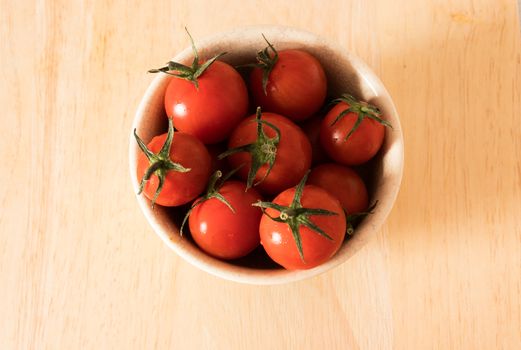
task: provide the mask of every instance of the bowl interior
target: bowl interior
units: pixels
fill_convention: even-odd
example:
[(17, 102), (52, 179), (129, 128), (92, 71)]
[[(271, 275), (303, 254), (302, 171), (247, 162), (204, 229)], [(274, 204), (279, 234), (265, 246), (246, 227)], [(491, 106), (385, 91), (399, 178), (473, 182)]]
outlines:
[[(159, 206), (152, 209), (148, 200), (143, 196), (137, 196), (140, 207), (156, 233), (172, 249), (190, 263), (212, 274), (234, 281), (256, 284), (272, 284), (283, 283), (302, 279), (319, 274), (345, 261), (359, 250), (377, 231), (389, 213), (397, 195), (401, 180), (403, 164), (403, 141), (399, 119), (391, 98), (381, 82), (361, 60), (311, 33), (284, 27), (248, 27), (221, 34), (196, 42), (200, 57), (207, 58), (221, 52), (228, 52), (221, 59), (233, 65), (237, 65), (254, 62), (256, 52), (267, 45), (261, 36), (262, 32), (279, 51), (288, 48), (305, 50), (315, 56), (322, 64), (327, 74), (329, 95), (336, 97), (343, 93), (348, 93), (378, 106), (382, 111), (386, 119), (393, 125), (393, 129), (386, 128), (384, 144), (376, 157), (360, 170), (365, 174), (371, 203), (378, 201), (374, 214), (370, 215), (359, 224), (353, 237), (345, 241), (337, 254), (328, 262), (310, 270), (294, 271), (285, 270), (269, 260), (260, 246), (252, 255), (230, 262), (225, 262), (209, 256), (203, 252), (196, 246), (188, 235), (180, 237), (178, 228), (186, 207), (178, 208), (167, 208)], [(147, 143), (154, 136), (166, 132), (167, 120), (163, 103), (164, 95), (170, 76), (160, 73), (155, 78), (146, 92), (137, 111), (132, 130), (136, 129), (141, 138)], [(135, 192), (137, 193), (139, 183), (135, 169), (139, 149), (132, 134), (130, 140), (130, 171)], [(191, 48), (187, 48), (176, 56), (173, 60), (187, 64), (193, 59)]]

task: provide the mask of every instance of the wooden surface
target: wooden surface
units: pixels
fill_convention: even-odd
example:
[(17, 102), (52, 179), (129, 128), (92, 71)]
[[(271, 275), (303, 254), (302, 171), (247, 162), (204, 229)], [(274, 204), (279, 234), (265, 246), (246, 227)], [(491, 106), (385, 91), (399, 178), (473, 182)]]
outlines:
[[(302, 1), (156, 1), (152, 2), (102, 1), (0, 1), (0, 103), (4, 107), (1, 116), (0, 158), (2, 162), (0, 189), (0, 349), (506, 349), (521, 349), (521, 45), (517, 6), (515, 0), (465, 1)], [(402, 187), (395, 208), (376, 239), (341, 267), (318, 277), (289, 285), (269, 287), (248, 286), (220, 280), (190, 266), (168, 250), (151, 230), (139, 209), (130, 186), (127, 155), (129, 129), (139, 100), (152, 77), (144, 73), (189, 44), (182, 28), (187, 25), (195, 39), (246, 24), (282, 24), (310, 30), (348, 48), (365, 60), (380, 76), (394, 98), (405, 134), (406, 162)]]

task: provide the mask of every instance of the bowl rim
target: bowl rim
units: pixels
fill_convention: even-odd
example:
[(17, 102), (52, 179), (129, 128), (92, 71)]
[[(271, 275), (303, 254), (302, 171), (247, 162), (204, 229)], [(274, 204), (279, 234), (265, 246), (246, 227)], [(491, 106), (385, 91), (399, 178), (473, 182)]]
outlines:
[[(141, 210), (154, 231), (167, 246), (183, 259), (198, 268), (220, 278), (241, 283), (257, 285), (271, 285), (287, 283), (302, 280), (319, 275), (334, 268), (348, 260), (360, 250), (375, 234), (356, 240), (356, 235), (348, 241), (350, 246), (347, 250), (345, 245), (328, 261), (314, 268), (306, 270), (264, 269), (257, 269), (235, 265), (211, 257), (195, 246), (191, 248), (186, 239), (182, 239), (177, 243), (172, 241), (150, 206), (149, 202), (144, 196), (138, 195), (139, 183), (135, 169), (137, 164), (137, 148), (134, 137), (134, 129), (139, 129), (143, 116), (147, 112), (150, 100), (169, 77), (163, 74), (157, 74), (146, 90), (139, 104), (132, 123), (129, 141), (129, 168), (134, 192)], [(393, 101), (384, 85), (381, 81), (365, 62), (350, 52), (313, 33), (295, 28), (283, 26), (245, 26), (215, 34), (197, 41), (198, 50), (202, 51), (211, 46), (216, 39), (229, 41), (246, 35), (252, 38), (260, 37), (260, 33), (264, 33), (268, 38), (284, 38), (301, 42), (316, 42), (338, 52), (354, 66), (357, 73), (365, 80), (370, 79), (372, 83), (377, 85), (379, 92), (374, 95), (386, 100), (389, 106), (393, 128), (392, 132), (397, 136), (393, 139), (392, 151), (395, 153), (392, 191), (384, 204), (379, 205), (377, 213), (373, 214), (370, 229), (374, 231), (378, 231), (390, 213), (398, 195), (403, 175), (404, 152), (403, 147), (403, 136), (399, 116)], [(176, 55), (173, 60), (182, 61), (192, 57), (191, 47), (187, 47)], [(194, 248), (199, 253), (194, 253)]]

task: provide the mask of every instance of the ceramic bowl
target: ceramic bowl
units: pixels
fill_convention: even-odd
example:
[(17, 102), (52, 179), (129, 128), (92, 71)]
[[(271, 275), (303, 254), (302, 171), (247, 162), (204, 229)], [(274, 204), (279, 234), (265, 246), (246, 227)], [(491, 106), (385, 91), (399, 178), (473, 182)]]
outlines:
[[(370, 162), (368, 188), (371, 203), (378, 200), (378, 204), (373, 214), (366, 217), (358, 226), (353, 237), (345, 241), (336, 255), (324, 264), (309, 270), (290, 271), (279, 267), (267, 259), (261, 247), (254, 253), (245, 258), (230, 262), (222, 261), (209, 256), (198, 248), (188, 235), (180, 236), (178, 228), (183, 214), (179, 208), (168, 208), (157, 206), (152, 210), (149, 200), (142, 195), (136, 196), (140, 208), (155, 232), (167, 246), (188, 262), (205, 271), (225, 279), (249, 284), (277, 284), (300, 280), (323, 273), (345, 262), (364, 246), (378, 231), (393, 207), (401, 182), (403, 166), (403, 139), (399, 118), (391, 97), (379, 79), (362, 60), (338, 46), (330, 43), (322, 38), (311, 33), (291, 28), (271, 26), (267, 27), (247, 27), (215, 35), (206, 39), (195, 38), (200, 57), (209, 57), (224, 51), (229, 52), (220, 59), (234, 65), (254, 62), (256, 53), (260, 49), (266, 46), (261, 34), (265, 35), (278, 50), (289, 48), (306, 50), (313, 55), (323, 64), (328, 80), (328, 91), (331, 96), (337, 96), (346, 92), (378, 106), (382, 111), (385, 118), (393, 124), (393, 129), (386, 128), (385, 141), (377, 156)], [(135, 170), (139, 150), (132, 133), (135, 128), (146, 144), (153, 136), (166, 132), (167, 122), (163, 101), (166, 88), (171, 77), (165, 74), (157, 74), (147, 89), (138, 108), (131, 130), (129, 151), (130, 171), (134, 192), (137, 193), (139, 182)], [(189, 46), (172, 59), (175, 61), (187, 64), (193, 59), (192, 51)]]

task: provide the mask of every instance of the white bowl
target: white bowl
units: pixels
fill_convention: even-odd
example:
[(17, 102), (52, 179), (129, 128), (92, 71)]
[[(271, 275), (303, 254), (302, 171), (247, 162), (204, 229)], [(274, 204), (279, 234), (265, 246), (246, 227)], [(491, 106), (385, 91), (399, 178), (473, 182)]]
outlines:
[[(157, 206), (152, 210), (149, 200), (142, 195), (136, 197), (143, 212), (156, 234), (178, 255), (198, 268), (225, 279), (252, 284), (280, 284), (304, 279), (325, 272), (349, 259), (376, 234), (387, 217), (392, 208), (399, 190), (403, 169), (403, 138), (398, 115), (392, 100), (382, 83), (361, 59), (311, 33), (287, 27), (271, 26), (257, 26), (242, 28), (215, 35), (204, 40), (194, 39), (201, 58), (210, 57), (220, 52), (229, 52), (220, 59), (234, 65), (254, 62), (256, 52), (265, 47), (265, 42), (260, 34), (264, 34), (277, 50), (296, 48), (305, 50), (313, 55), (322, 63), (328, 77), (328, 90), (333, 97), (346, 92), (378, 106), (382, 110), (384, 117), (392, 124), (393, 129), (386, 128), (384, 144), (372, 164), (371, 172), (372, 176), (368, 185), (371, 204), (378, 199), (378, 204), (373, 214), (366, 217), (358, 226), (353, 237), (345, 242), (335, 256), (325, 263), (313, 269), (292, 271), (274, 267), (255, 256), (248, 257), (232, 263), (219, 260), (208, 255), (199, 249), (189, 237), (179, 235), (178, 226), (182, 214), (179, 209)], [(138, 192), (139, 182), (136, 174), (137, 156), (140, 151), (132, 132), (136, 127), (138, 135), (147, 143), (154, 136), (166, 132), (167, 122), (163, 101), (166, 88), (171, 77), (165, 74), (157, 74), (147, 90), (138, 108), (131, 130), (129, 152), (130, 170), (134, 193)], [(185, 64), (190, 63), (193, 57), (191, 46), (176, 55), (173, 60)]]

